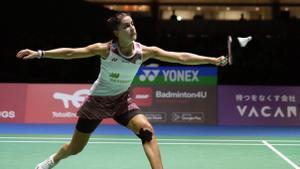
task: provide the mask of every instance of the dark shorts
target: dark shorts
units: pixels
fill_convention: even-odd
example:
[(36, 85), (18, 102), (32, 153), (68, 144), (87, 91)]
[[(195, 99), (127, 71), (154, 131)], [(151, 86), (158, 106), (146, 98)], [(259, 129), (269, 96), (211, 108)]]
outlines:
[(79, 118), (76, 125), (76, 129), (80, 132), (89, 133), (93, 132), (103, 119), (108, 118), (112, 118), (120, 124), (124, 126), (127, 126), (129, 122), (134, 116), (138, 114), (142, 114), (140, 108), (134, 103), (133, 99), (129, 96), (129, 92), (127, 91), (123, 93), (115, 96), (89, 96), (87, 99), (79, 109), (77, 113)]

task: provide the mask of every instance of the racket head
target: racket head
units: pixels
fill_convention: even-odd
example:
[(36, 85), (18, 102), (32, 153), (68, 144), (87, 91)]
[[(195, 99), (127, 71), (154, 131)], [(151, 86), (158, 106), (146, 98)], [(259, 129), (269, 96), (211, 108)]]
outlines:
[(230, 65), (234, 64), (232, 62), (232, 37), (230, 34), (227, 38), (227, 54), (228, 64)]

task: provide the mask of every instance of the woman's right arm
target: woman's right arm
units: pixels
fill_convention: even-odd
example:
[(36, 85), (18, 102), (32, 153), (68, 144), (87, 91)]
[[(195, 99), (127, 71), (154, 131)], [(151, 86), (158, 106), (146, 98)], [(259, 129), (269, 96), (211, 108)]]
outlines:
[(92, 57), (92, 56), (99, 55), (102, 57), (106, 57), (108, 53), (108, 43), (96, 43), (85, 47), (77, 48), (60, 48), (49, 50), (38, 50), (36, 51), (28, 49), (24, 49), (19, 51), (16, 56), (17, 58), (24, 59), (44, 58), (59, 59), (76, 59)]

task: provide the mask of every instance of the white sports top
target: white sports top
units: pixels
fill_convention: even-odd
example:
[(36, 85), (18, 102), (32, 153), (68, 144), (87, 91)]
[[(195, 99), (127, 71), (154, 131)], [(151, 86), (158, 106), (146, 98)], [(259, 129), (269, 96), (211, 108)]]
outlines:
[(90, 95), (101, 96), (112, 96), (120, 94), (128, 90), (138, 70), (142, 63), (142, 48), (140, 43), (134, 42), (134, 51), (132, 56), (126, 56), (122, 54), (118, 47), (117, 42), (112, 41), (110, 45), (110, 51), (108, 57), (105, 59), (101, 58), (101, 63), (100, 72), (97, 79), (93, 84), (90, 90)]

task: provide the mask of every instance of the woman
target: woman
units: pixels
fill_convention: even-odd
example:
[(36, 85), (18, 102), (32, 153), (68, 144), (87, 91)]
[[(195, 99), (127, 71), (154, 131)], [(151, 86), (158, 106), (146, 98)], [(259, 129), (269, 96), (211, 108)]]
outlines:
[(213, 64), (219, 66), (223, 66), (227, 64), (227, 60), (224, 56), (214, 57), (201, 56), (191, 53), (166, 51), (157, 47), (143, 45), (135, 41), (137, 37), (136, 30), (132, 19), (130, 15), (126, 13), (119, 13), (108, 19), (107, 23), (111, 28), (115, 38), (109, 42), (103, 43), (97, 43), (81, 48), (59, 48), (45, 51), (43, 50), (34, 51), (29, 49), (22, 50), (17, 53), (17, 57), (23, 59), (45, 58), (58, 59), (75, 59), (91, 57), (96, 55), (100, 55), (101, 61), (101, 69), (98, 77), (91, 88), (90, 96), (79, 109), (77, 114), (79, 118), (71, 141), (67, 144), (63, 145), (59, 151), (37, 165), (35, 169), (48, 169), (52, 168), (61, 160), (71, 155), (79, 154), (87, 144), (92, 133), (104, 118), (114, 118), (120, 124), (125, 126), (134, 132), (141, 140), (145, 152), (152, 168), (153, 169), (162, 169), (163, 167), (159, 147), (152, 126), (146, 117), (130, 97), (128, 90), (138, 69), (143, 62), (151, 58), (167, 62), (178, 63), (188, 65)]

